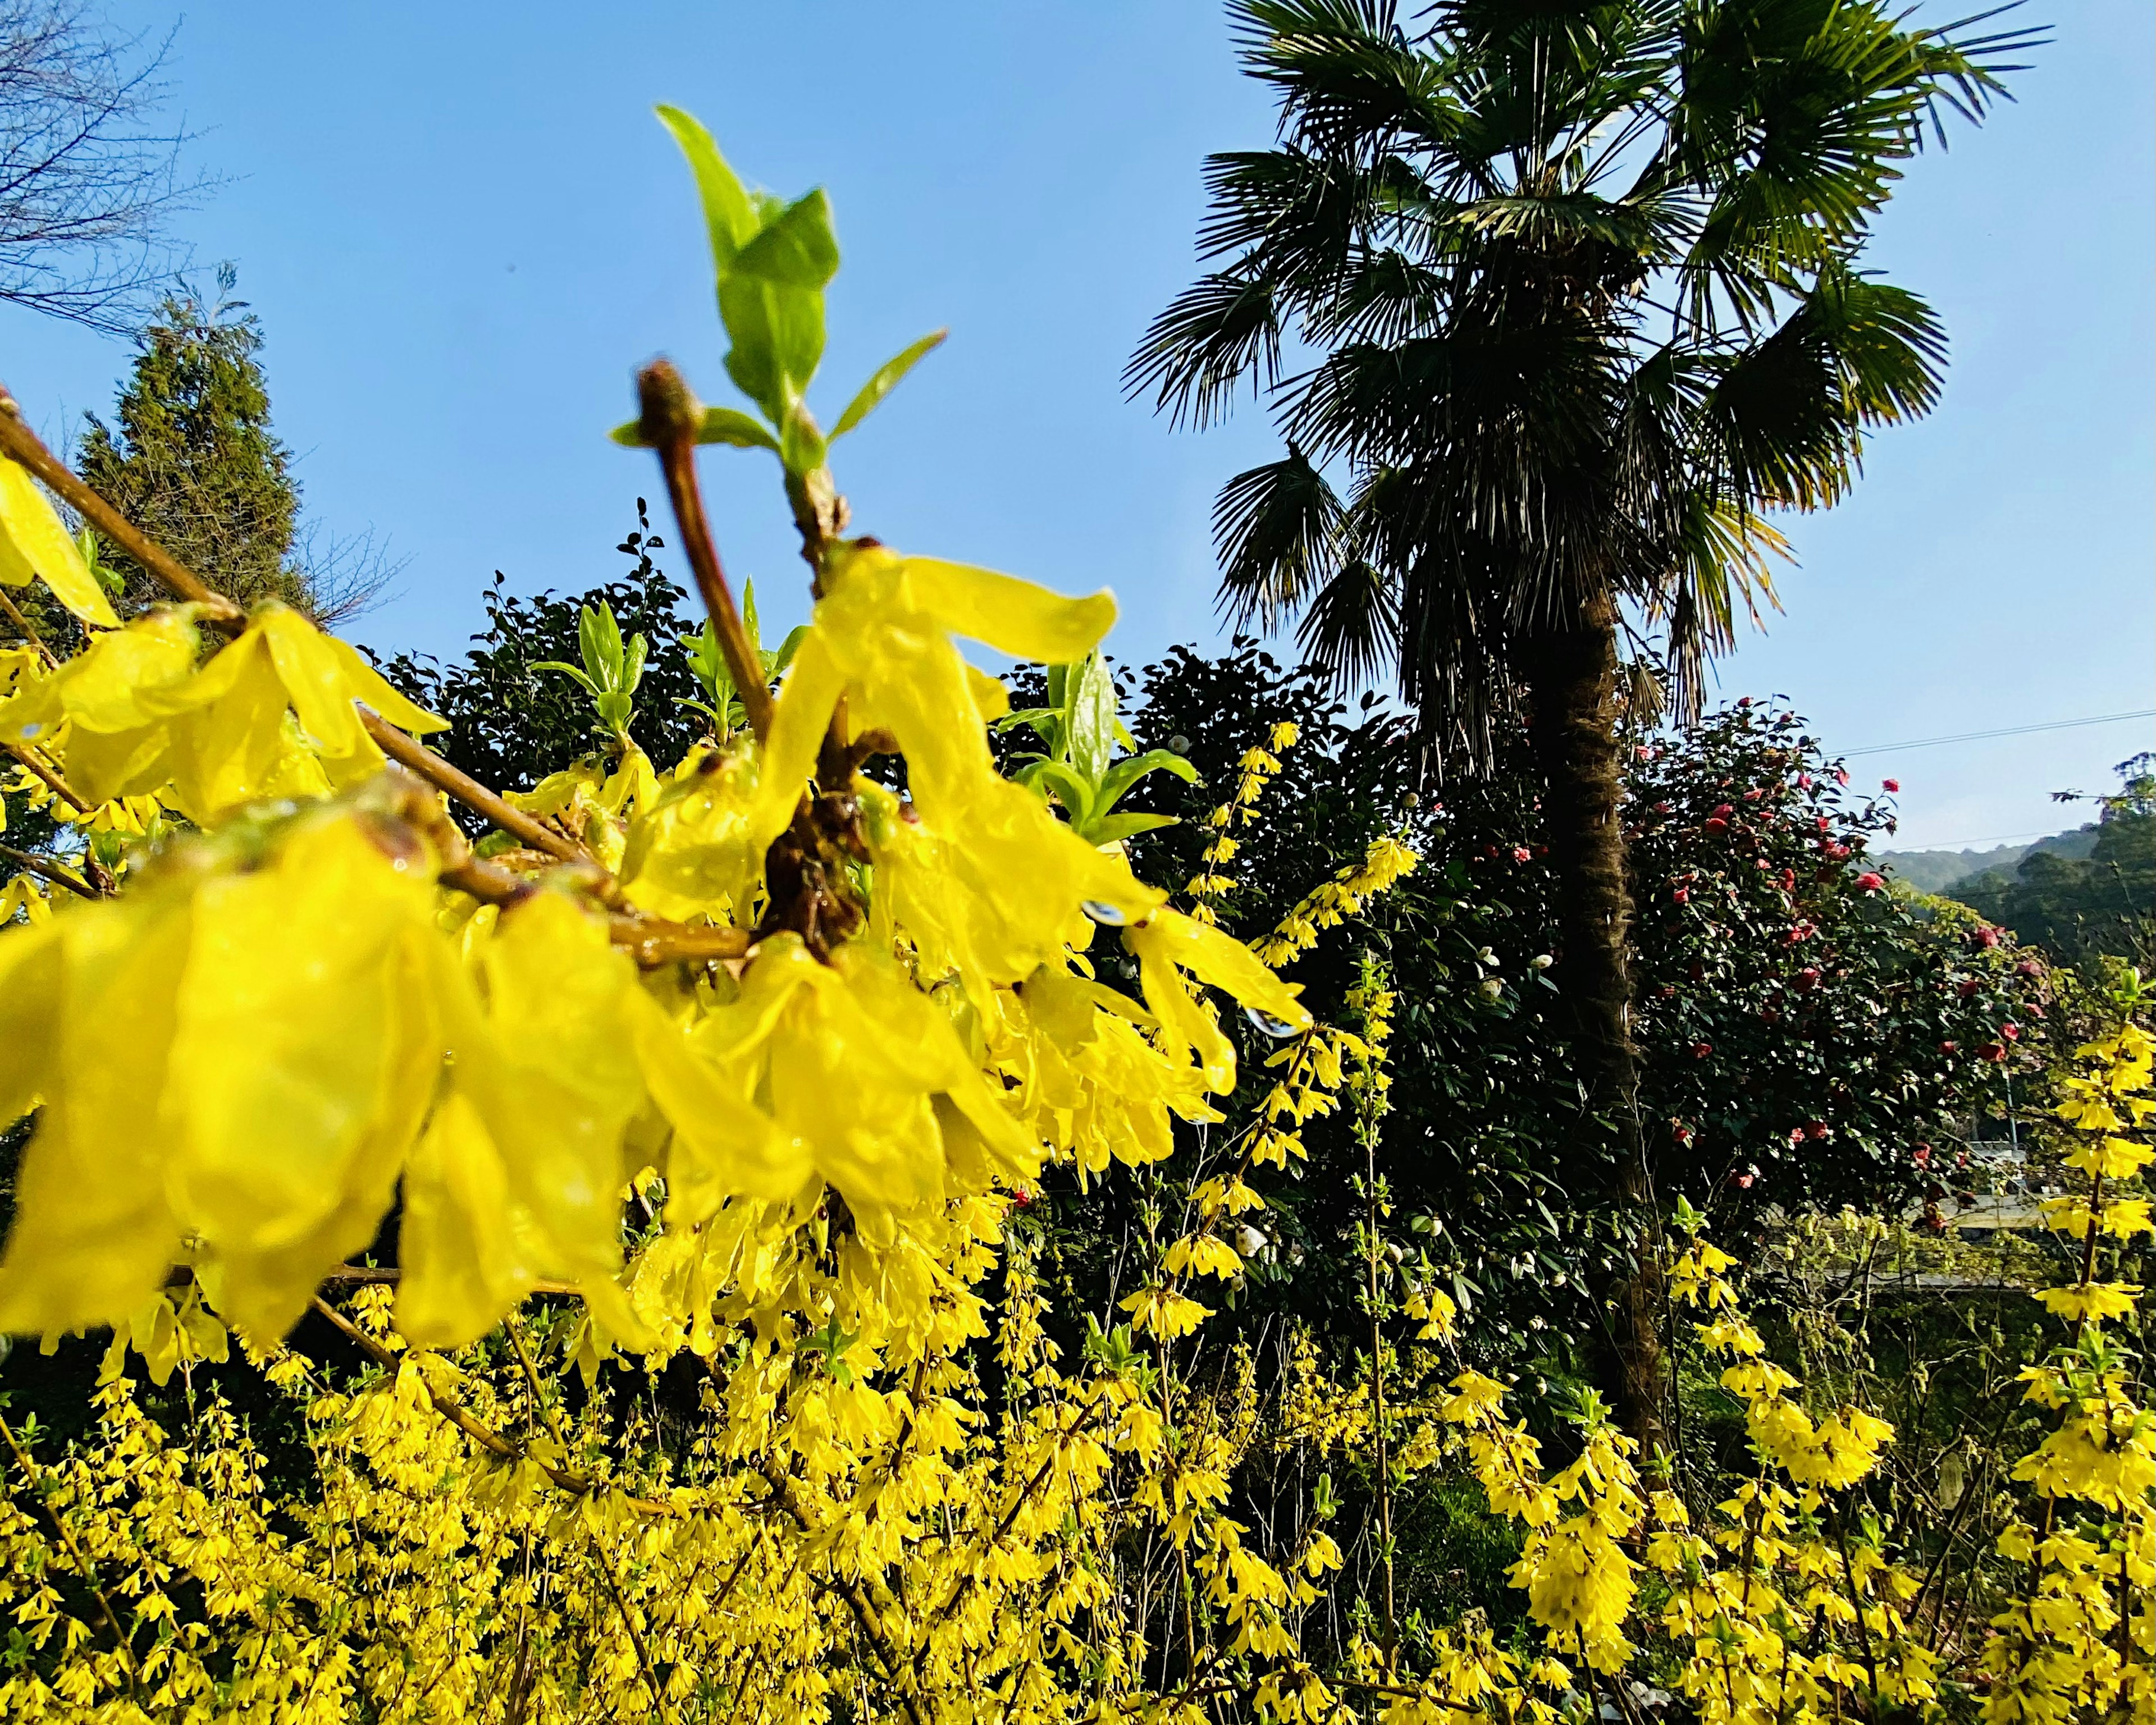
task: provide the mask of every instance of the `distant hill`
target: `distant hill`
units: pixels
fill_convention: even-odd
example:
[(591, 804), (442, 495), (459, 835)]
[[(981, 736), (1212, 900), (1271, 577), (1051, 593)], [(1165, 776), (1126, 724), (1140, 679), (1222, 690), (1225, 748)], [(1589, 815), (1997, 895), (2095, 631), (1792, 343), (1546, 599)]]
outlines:
[(1879, 853), (1875, 858), (1877, 865), (1922, 891), (1938, 893), (1979, 875), (1994, 873), (2010, 877), (2026, 857), (2041, 851), (2072, 860), (2086, 860), (2094, 854), (2098, 829), (2093, 824), (2023, 845), (2000, 845), (1986, 850), (1917, 850)]

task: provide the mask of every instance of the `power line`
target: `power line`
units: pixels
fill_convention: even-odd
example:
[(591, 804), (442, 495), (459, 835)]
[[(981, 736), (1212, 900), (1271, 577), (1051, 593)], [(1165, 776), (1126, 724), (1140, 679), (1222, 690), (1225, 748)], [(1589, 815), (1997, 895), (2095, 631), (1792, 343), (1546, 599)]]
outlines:
[(2156, 718), (2156, 708), (2111, 715), (2099, 716), (1860, 747), (1845, 752), (1845, 757), (1851, 757), (1899, 750), (1984, 740), (2056, 730), (2153, 718)]

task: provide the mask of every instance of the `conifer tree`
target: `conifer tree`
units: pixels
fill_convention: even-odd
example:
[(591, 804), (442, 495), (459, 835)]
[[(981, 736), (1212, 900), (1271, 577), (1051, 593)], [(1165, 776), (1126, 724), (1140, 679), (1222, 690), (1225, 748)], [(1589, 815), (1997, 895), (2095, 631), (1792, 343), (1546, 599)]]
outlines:
[[(290, 471), (291, 453), (275, 433), (260, 352), (264, 341), (259, 318), (231, 294), (235, 282), (228, 265), (218, 273), (218, 300), (207, 306), (195, 296), (168, 298), (159, 316), (137, 338), (137, 353), (110, 424), (91, 414), (79, 453), (82, 471), (105, 495), (192, 567), (210, 570), (243, 604), (275, 597), (330, 624), (357, 614), (380, 590), (392, 571), (367, 539), (316, 544), (300, 526), (300, 487)], [(100, 560), (126, 583), (123, 609), (137, 609), (163, 596), (154, 581), (116, 547), (103, 547)]]
[[(209, 569), (243, 603), (272, 596), (305, 605), (305, 582), (291, 563), (300, 499), (288, 450), (272, 429), (268, 389), (259, 357), (264, 340), (259, 320), (228, 295), (234, 280), (228, 269), (219, 275), (220, 299), (207, 309), (194, 297), (167, 299), (157, 319), (137, 337), (137, 355), (110, 425), (91, 413), (79, 454), (87, 480), (190, 566)], [(162, 596), (152, 579), (115, 546), (104, 549), (104, 561), (126, 578), (131, 609)]]

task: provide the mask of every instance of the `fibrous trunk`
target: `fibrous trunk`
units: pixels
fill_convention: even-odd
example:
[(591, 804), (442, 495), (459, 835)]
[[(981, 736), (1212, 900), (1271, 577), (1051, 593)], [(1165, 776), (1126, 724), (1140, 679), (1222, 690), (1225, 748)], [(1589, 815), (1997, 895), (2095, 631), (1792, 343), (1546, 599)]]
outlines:
[(1639, 1056), (1630, 1033), (1631, 996), (1628, 959), (1630, 906), (1620, 803), (1614, 608), (1606, 599), (1584, 606), (1565, 626), (1537, 631), (1519, 643), (1515, 665), (1530, 696), (1530, 735), (1544, 788), (1544, 822), (1558, 889), (1562, 951), (1558, 979), (1577, 1014), (1582, 1078), (1588, 1088), (1589, 1112), (1615, 1136), (1613, 1183), (1629, 1249), (1599, 1290), (1608, 1319), (1611, 1387), (1625, 1426), (1649, 1453), (1661, 1443), (1664, 1377), (1660, 1331), (1661, 1298), (1656, 1199), (1638, 1108)]

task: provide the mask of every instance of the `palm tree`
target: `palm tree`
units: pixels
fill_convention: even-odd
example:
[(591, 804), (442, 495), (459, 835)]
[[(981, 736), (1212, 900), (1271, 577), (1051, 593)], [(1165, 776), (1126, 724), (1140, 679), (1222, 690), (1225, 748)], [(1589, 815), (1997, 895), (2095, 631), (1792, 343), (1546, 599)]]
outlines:
[[(1705, 660), (1730, 644), (1736, 616), (1773, 598), (1774, 511), (1827, 507), (1849, 490), (1872, 429), (1924, 414), (1937, 400), (1946, 348), (1940, 323), (1923, 300), (1859, 269), (1872, 219), (1948, 109), (1980, 120), (2033, 34), (1913, 27), (1874, 0), (1445, 0), (1403, 25), (1392, 0), (1230, 0), (1245, 69), (1278, 93), (1279, 146), (1211, 157), (1200, 254), (1214, 267), (1160, 315), (1131, 364), (1128, 382), (1183, 423), (1215, 420), (1245, 384), (1268, 399), (1286, 452), (1227, 482), (1215, 511), (1226, 607), (1269, 628), (1296, 617), (1304, 649), (1346, 682), (1394, 675), (1440, 766), (1471, 772), (1489, 761), (1496, 726), (1523, 716), (1539, 767), (1550, 858), (1564, 885), (1561, 979), (1577, 1007), (1604, 1192), (1614, 1187), (1630, 1243), (1607, 1288), (1614, 1391), (1634, 1431), (1656, 1436), (1661, 1395), (1650, 1160), (1635, 1109), (1618, 728), (1628, 692), (1697, 715)], [(1620, 679), (1620, 637), (1662, 675)]]

